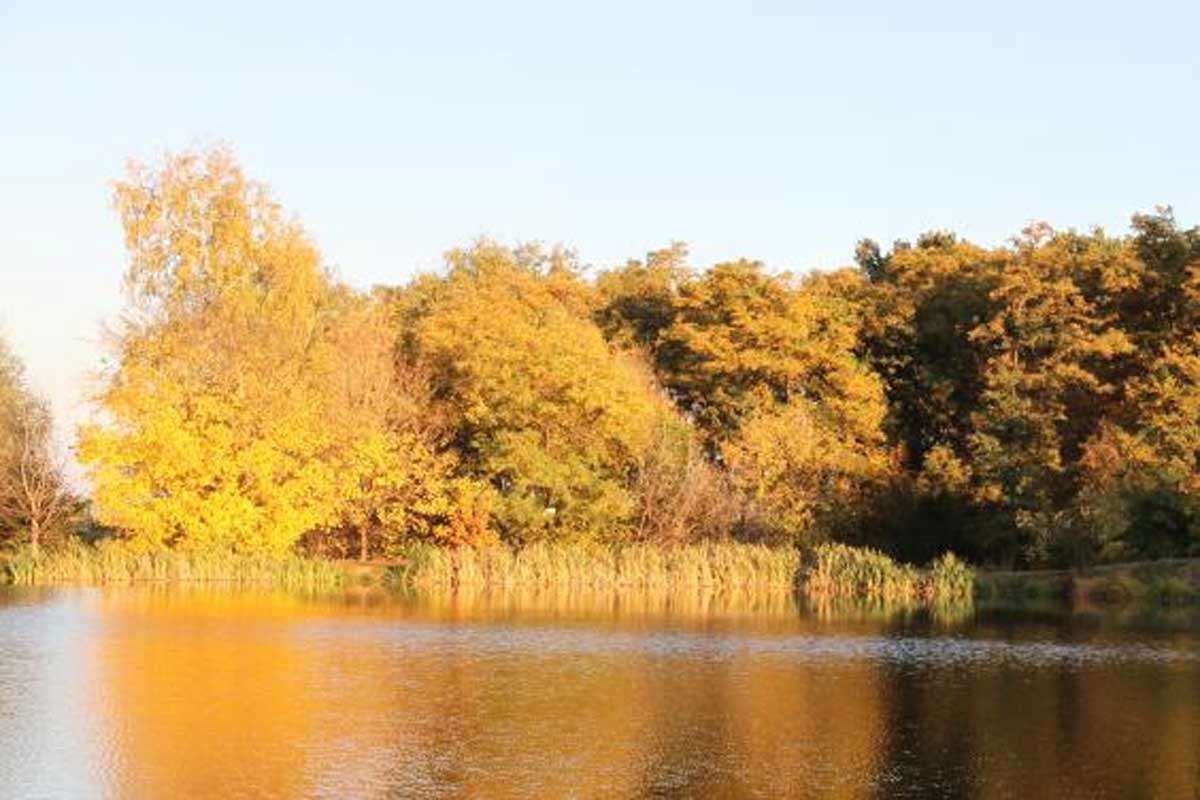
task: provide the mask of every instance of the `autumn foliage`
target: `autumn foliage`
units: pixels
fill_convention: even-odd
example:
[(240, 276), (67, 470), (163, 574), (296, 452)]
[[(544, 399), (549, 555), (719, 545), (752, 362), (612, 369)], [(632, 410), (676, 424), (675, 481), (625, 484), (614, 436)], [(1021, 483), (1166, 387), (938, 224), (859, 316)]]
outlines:
[(680, 543), (731, 538), (776, 542), (841, 540), (922, 562), (950, 549), (973, 560), (1006, 564), (1076, 562), (1195, 552), (1200, 544), (1200, 232), (1180, 229), (1168, 211), (1135, 218), (1131, 236), (1031, 227), (1006, 247), (982, 248), (937, 231), (886, 251), (866, 240), (857, 249), (858, 266), (794, 277), (744, 259), (696, 271), (679, 242), (612, 270), (590, 274), (569, 251), (482, 241), (448, 252), (445, 270), (362, 294), (338, 283), (303, 229), (219, 149), (132, 168), (115, 192), (128, 252), (128, 310), (113, 330), (112, 360), (97, 398), (103, 416), (80, 433), (79, 454), (89, 469), (98, 519), (140, 546), (373, 557), (394, 555), (417, 542), (462, 546), (502, 542)]

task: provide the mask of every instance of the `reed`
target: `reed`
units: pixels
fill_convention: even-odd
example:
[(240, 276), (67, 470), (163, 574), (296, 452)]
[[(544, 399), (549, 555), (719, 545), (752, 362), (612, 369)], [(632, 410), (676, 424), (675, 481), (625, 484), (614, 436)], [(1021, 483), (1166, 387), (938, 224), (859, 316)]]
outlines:
[(826, 543), (818, 545), (805, 553), (797, 582), (802, 593), (811, 599), (820, 600), (839, 599), (891, 604), (963, 604), (972, 602), (975, 578), (974, 570), (950, 553), (941, 556), (925, 570), (897, 562), (872, 548), (857, 548), (839, 544)]
[(446, 549), (422, 545), (411, 548), (406, 555), (407, 565), (398, 572), (400, 582), (419, 587), (563, 587), (581, 589), (629, 588), (667, 590), (686, 588), (724, 589), (769, 588), (788, 591), (793, 587), (801, 556), (795, 548), (721, 542), (712, 542), (674, 547), (637, 544), (618, 546), (575, 544), (533, 544), (517, 551), (506, 547)]
[[(551, 589), (569, 591), (739, 592), (789, 597), (796, 591), (807, 600), (929, 605), (970, 603), (975, 582), (974, 570), (948, 553), (924, 570), (898, 563), (878, 551), (826, 543), (807, 549), (729, 542), (708, 542), (672, 547), (644, 544), (606, 545), (579, 543), (538, 543), (518, 550), (503, 546), (453, 549), (414, 543), (388, 577), (401, 586), (427, 589), (478, 590)], [(353, 570), (335, 561), (291, 555), (274, 557), (187, 550), (138, 551), (118, 539), (89, 544), (71, 538), (59, 546), (35, 551), (27, 547), (0, 554), (0, 582), (24, 585), (211, 584), (271, 586), (294, 589), (329, 589), (353, 584)], [(380, 571), (368, 580), (378, 582)]]
[(341, 585), (345, 579), (345, 571), (334, 562), (289, 555), (276, 557), (217, 552), (170, 550), (138, 551), (117, 540), (88, 544), (72, 538), (58, 546), (36, 550), (26, 547), (0, 554), (0, 582), (21, 585), (109, 585), (147, 583), (221, 583), (235, 585), (269, 585), (287, 588), (315, 589)]

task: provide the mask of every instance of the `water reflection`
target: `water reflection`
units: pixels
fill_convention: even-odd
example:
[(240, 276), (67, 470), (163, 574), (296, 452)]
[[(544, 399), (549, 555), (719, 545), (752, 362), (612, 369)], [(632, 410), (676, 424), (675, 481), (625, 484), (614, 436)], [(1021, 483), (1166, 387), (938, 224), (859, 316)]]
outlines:
[(1156, 620), (983, 610), (951, 616), (801, 608), (787, 596), (520, 593), (399, 596), (365, 593), (319, 598), (280, 594), (124, 589), (0, 594), (0, 792), (21, 796), (452, 796), (497, 797), (781, 796), (846, 798), (907, 796), (1057, 797), (1195, 796), (1200, 782), (1200, 653), (1191, 617)]

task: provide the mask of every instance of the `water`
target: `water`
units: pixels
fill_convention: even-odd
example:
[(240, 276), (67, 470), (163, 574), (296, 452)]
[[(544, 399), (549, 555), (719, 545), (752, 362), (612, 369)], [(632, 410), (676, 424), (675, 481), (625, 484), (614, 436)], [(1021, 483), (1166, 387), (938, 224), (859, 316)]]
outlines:
[(277, 594), (147, 589), (0, 592), (0, 796), (23, 797), (832, 797), (1200, 797), (1200, 619), (1194, 611), (1149, 618), (981, 611), (955, 618), (804, 611), (789, 598), (527, 595), (394, 596), (363, 594), (316, 598)]

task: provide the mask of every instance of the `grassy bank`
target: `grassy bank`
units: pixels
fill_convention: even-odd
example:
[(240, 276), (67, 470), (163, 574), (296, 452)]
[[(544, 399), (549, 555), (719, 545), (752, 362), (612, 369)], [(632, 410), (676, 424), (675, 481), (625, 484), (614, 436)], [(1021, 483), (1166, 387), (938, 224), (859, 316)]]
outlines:
[(982, 572), (977, 577), (977, 596), (990, 601), (1019, 604), (1042, 602), (1067, 602), (1074, 606), (1116, 606), (1132, 604), (1161, 605), (1184, 605), (1200, 603), (1200, 559), (1170, 559), (1164, 560), (1107, 565), (1075, 570), (1047, 570), (1016, 572)]

